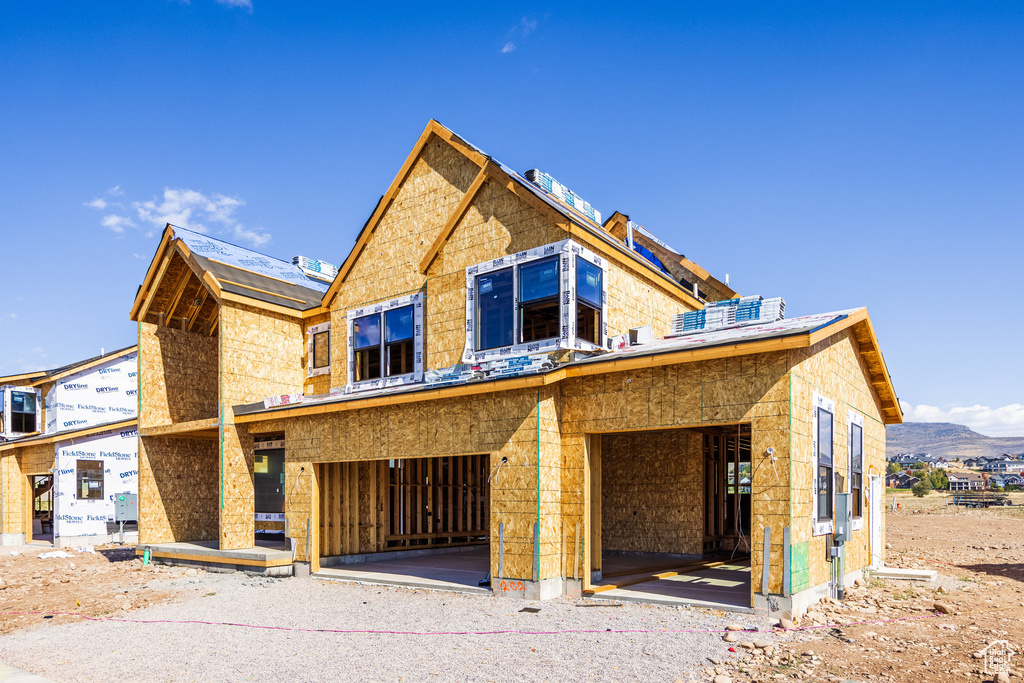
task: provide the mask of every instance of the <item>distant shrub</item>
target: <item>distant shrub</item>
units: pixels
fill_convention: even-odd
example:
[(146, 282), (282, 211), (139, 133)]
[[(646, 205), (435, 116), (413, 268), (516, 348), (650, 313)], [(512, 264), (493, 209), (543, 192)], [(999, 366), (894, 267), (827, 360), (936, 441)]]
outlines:
[(930, 492), (931, 488), (930, 484), (925, 479), (915, 484), (911, 487), (911, 491), (915, 497), (924, 497)]

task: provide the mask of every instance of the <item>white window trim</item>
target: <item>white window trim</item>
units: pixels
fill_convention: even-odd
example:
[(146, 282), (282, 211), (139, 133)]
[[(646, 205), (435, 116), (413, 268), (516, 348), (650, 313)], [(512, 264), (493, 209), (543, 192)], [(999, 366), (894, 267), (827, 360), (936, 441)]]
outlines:
[(865, 459), (864, 444), (864, 416), (852, 410), (848, 410), (848, 470), (849, 478), (852, 484), (853, 446), (853, 426), (857, 424), (861, 429), (861, 517), (853, 517), (851, 526), (853, 531), (862, 530), (864, 522), (864, 511), (868, 509), (868, 502), (867, 493), (868, 489), (864, 463)]
[[(477, 363), (524, 355), (545, 353), (563, 349), (594, 351), (601, 349), (603, 344), (595, 344), (576, 337), (576, 256), (602, 270), (601, 315), (601, 328), (598, 332), (599, 341), (604, 342), (607, 338), (608, 269), (605, 260), (601, 257), (570, 239), (502, 257), (466, 268), (466, 336), (463, 363)], [(513, 338), (518, 339), (520, 334), (519, 297), (519, 266), (558, 254), (560, 261), (560, 287), (559, 298), (561, 329), (559, 337), (484, 350), (475, 350), (475, 310), (478, 294), (476, 290), (476, 279), (479, 275), (508, 268), (513, 268)]]
[(817, 536), (834, 533), (834, 514), (833, 519), (818, 521), (818, 455), (819, 451), (818, 444), (818, 409), (822, 408), (833, 415), (833, 423), (832, 490), (834, 499), (835, 487), (835, 451), (836, 417), (834, 401), (814, 392), (811, 418), (812, 432), (812, 534)]
[(41, 403), (42, 399), (41, 390), (34, 387), (10, 385), (0, 386), (0, 411), (3, 415), (3, 424), (0, 424), (0, 434), (9, 437), (16, 437), (35, 432), (12, 432), (13, 415), (12, 408), (12, 392), (30, 393), (34, 395), (35, 399), (36, 432), (45, 433), (45, 424), (43, 420), (44, 405)]
[[(330, 334), (331, 322), (326, 322), (311, 326), (307, 330), (307, 378), (324, 375), (330, 373), (330, 364), (331, 346), (332, 340)], [(314, 336), (325, 331), (329, 333), (328, 340), (328, 364), (321, 368), (314, 368)]]
[[(422, 292), (413, 294), (351, 310), (347, 314), (347, 374), (347, 384), (345, 394), (400, 386), (422, 382), (424, 373), (424, 341), (423, 308), (424, 296)], [(403, 306), (414, 305), (414, 327), (413, 331), (414, 355), (414, 371), (406, 374), (358, 382), (354, 381), (355, 373), (355, 359), (353, 329), (353, 323), (356, 318), (376, 313), (380, 314)], [(381, 328), (382, 339), (385, 333), (382, 321)]]

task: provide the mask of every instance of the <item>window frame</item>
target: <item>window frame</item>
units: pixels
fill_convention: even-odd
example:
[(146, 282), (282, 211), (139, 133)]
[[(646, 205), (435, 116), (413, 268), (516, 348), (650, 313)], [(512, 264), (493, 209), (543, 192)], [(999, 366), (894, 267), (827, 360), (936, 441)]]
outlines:
[[(76, 459), (75, 472), (75, 479), (76, 483), (74, 492), (76, 500), (105, 500), (105, 474), (106, 468), (103, 460), (81, 459)], [(83, 480), (82, 474), (84, 470), (96, 470), (94, 467), (83, 468), (81, 463), (93, 463), (98, 464), (100, 473), (99, 482), (98, 496), (91, 496), (83, 497), (81, 494), (81, 487)], [(89, 481), (93, 481), (90, 477)], [(91, 486), (88, 490), (92, 490)]]
[[(569, 239), (505, 256), (468, 267), (466, 271), (466, 334), (463, 358), (463, 363), (476, 363), (567, 349), (597, 351), (607, 344), (607, 334), (608, 268), (605, 260), (601, 257)], [(559, 336), (522, 343), (522, 309), (520, 275), (520, 267), (554, 256), (559, 257)], [(513, 329), (512, 344), (488, 349), (478, 349), (476, 341), (479, 314), (477, 307), (479, 299), (478, 276), (512, 268), (514, 299), (509, 313)], [(577, 297), (576, 292), (577, 258), (601, 269), (601, 297), (597, 335), (600, 345), (581, 339), (576, 334), (577, 313), (576, 309)]]
[[(22, 436), (28, 434), (45, 432), (45, 416), (43, 398), (40, 390), (34, 387), (9, 385), (0, 387), (0, 434), (11, 436), (17, 435)], [(14, 429), (13, 393), (31, 394), (34, 398), (35, 429), (31, 431), (16, 431)], [(27, 413), (18, 412), (22, 415)]]
[[(850, 492), (855, 512), (861, 513), (852, 516), (852, 531), (863, 529), (865, 503), (864, 452), (864, 416), (852, 410), (848, 413), (848, 443)], [(860, 469), (855, 471), (854, 464), (855, 427), (859, 431), (860, 439)], [(859, 486), (855, 488), (855, 474), (859, 476)]]
[[(307, 378), (325, 375), (330, 373), (331, 361), (331, 322), (325, 322), (307, 327)], [(315, 366), (316, 336), (327, 332), (327, 364), (323, 366)]]
[[(422, 292), (417, 293), (347, 311), (347, 382), (345, 393), (360, 392), (388, 388), (422, 382), (424, 373), (424, 340), (423, 309), (425, 298)], [(387, 376), (387, 347), (385, 313), (411, 305), (413, 309), (413, 371), (399, 375)], [(353, 326), (356, 319), (374, 315), (380, 315), (380, 329), (381, 377), (355, 382), (356, 358), (354, 344)]]
[[(815, 392), (813, 397), (812, 412), (812, 461), (813, 465), (812, 488), (812, 534), (816, 536), (834, 533), (835, 493), (836, 471), (835, 465), (836, 419), (835, 402)], [(820, 437), (820, 428), (819, 419), (822, 412), (830, 414), (832, 419), (831, 440), (831, 446), (830, 482), (831, 508), (829, 517), (821, 517), (819, 511), (819, 502), (820, 494), (819, 487), (821, 452), (819, 441)]]

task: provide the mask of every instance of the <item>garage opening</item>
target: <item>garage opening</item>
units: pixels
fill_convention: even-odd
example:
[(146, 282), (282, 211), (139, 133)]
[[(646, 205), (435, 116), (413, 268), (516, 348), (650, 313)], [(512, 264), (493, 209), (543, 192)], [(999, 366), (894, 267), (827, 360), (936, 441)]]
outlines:
[(600, 535), (592, 541), (590, 594), (610, 598), (668, 603), (695, 603), (744, 608), (752, 607), (750, 573), (751, 485), (750, 425), (709, 428), (664, 430), (590, 435), (589, 458), (591, 479), (591, 529)]
[(451, 589), (488, 591), (490, 505), (488, 455), (459, 456), (319, 464), (321, 574), (327, 577), (369, 582)]

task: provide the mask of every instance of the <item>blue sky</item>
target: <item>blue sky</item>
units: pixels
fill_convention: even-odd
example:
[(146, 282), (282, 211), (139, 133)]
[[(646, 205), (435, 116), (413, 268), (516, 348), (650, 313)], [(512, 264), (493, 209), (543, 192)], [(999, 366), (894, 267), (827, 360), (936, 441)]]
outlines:
[(623, 211), (742, 292), (785, 297), (789, 316), (867, 305), (908, 419), (957, 420), (991, 435), (1024, 435), (1022, 387), (1024, 202), (1024, 4), (1015, 3), (835, 3), (516, 4), (362, 4), (135, 0), (103, 3), (0, 3), (0, 208), (0, 374), (58, 365), (135, 342), (129, 307), (168, 218), (277, 256), (301, 254), (339, 263), (428, 120), (433, 117), (519, 171), (537, 167), (551, 174), (606, 214)]

